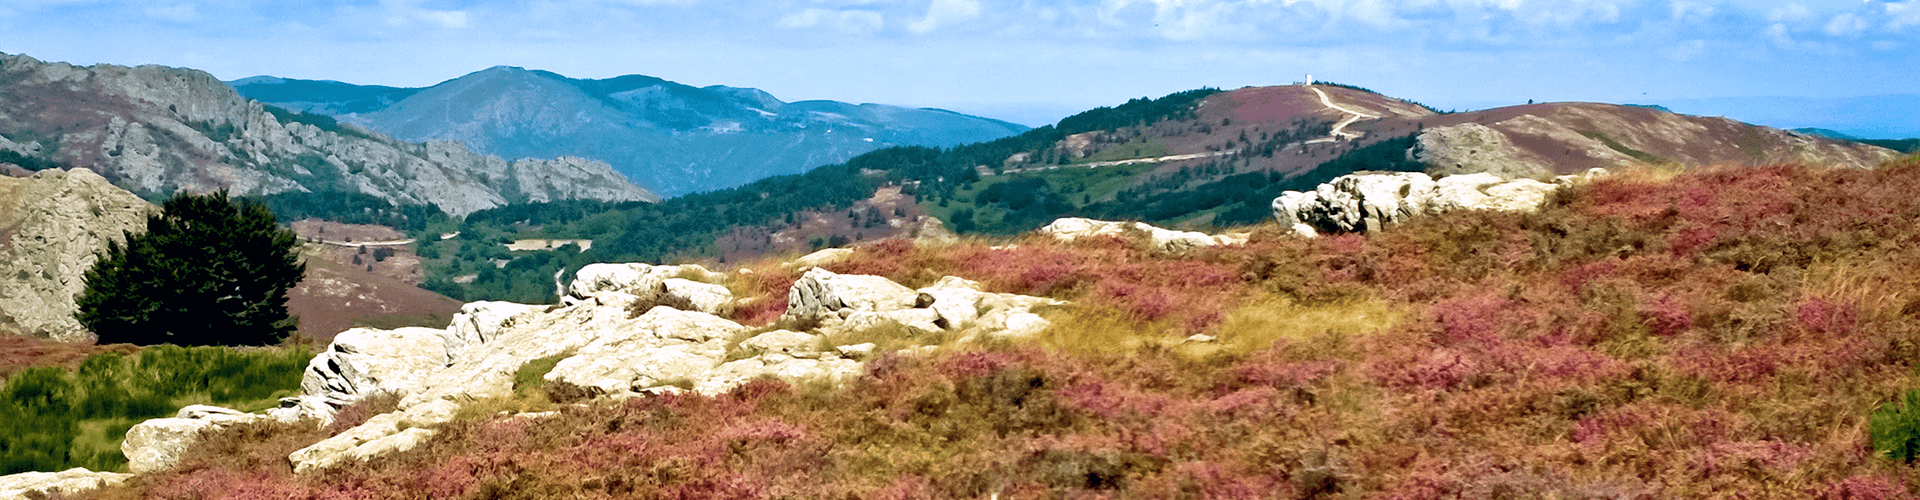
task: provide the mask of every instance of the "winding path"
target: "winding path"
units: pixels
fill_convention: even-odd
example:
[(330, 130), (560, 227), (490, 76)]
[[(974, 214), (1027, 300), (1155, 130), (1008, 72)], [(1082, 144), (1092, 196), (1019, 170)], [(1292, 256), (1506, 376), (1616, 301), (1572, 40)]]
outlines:
[(1361, 137), (1360, 133), (1344, 131), (1345, 127), (1362, 119), (1376, 119), (1381, 117), (1346, 108), (1333, 103), (1323, 91), (1317, 88), (1309, 87), (1313, 92), (1317, 94), (1321, 102), (1327, 107), (1351, 115), (1347, 118), (1337, 123), (1332, 129), (1329, 137), (1307, 141), (1306, 144), (1334, 142), (1343, 138), (1350, 139)]

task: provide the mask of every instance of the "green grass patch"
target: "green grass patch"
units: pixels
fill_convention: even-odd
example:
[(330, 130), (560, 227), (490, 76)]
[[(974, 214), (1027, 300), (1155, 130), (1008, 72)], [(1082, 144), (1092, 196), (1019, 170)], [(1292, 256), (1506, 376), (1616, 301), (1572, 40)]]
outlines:
[(183, 347), (164, 345), (145, 348), (133, 356), (107, 352), (89, 357), (73, 370), (51, 367), (28, 368), (7, 378), (0, 392), (0, 474), (84, 467), (95, 470), (124, 470), (126, 458), (118, 451), (127, 429), (145, 419), (172, 416), (179, 408), (192, 404), (214, 404), (242, 411), (258, 411), (276, 406), (279, 398), (297, 393), (305, 364), (313, 355), (303, 348), (262, 348), (241, 350), (227, 347)]
[(1166, 156), (1166, 142), (1164, 138), (1151, 138), (1108, 146), (1087, 157), (1074, 160), (1070, 164), (1080, 164), (1097, 162), (1159, 157)]

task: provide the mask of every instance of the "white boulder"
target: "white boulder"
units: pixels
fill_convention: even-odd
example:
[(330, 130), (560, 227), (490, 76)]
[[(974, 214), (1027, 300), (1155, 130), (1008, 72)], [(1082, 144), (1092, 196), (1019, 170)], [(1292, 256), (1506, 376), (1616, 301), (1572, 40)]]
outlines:
[(316, 355), (309, 363), (302, 381), (302, 392), (307, 395), (323, 397), (336, 406), (344, 406), (376, 392), (390, 392), (404, 396), (419, 389), (427, 376), (447, 366), (451, 358), (450, 346), (452, 337), (446, 330), (414, 327), (391, 330), (354, 328), (338, 334), (325, 352)]
[(129, 470), (137, 475), (165, 470), (175, 466), (182, 456), (199, 438), (203, 432), (224, 426), (249, 423), (267, 416), (248, 414), (225, 408), (201, 405), (192, 405), (178, 411), (173, 418), (150, 419), (135, 425), (128, 430), (121, 445), (122, 452), (128, 460)]
[(333, 466), (347, 460), (362, 460), (389, 452), (410, 449), (432, 434), (430, 427), (451, 421), (459, 409), (459, 404), (446, 400), (437, 400), (413, 406), (405, 410), (373, 416), (363, 424), (289, 454), (296, 473), (306, 473), (314, 470)]
[(514, 326), (517, 317), (530, 312), (544, 309), (548, 306), (494, 301), (478, 301), (465, 304), (461, 307), (461, 311), (455, 315), (447, 329), (450, 338), (455, 339), (456, 344), (453, 351), (474, 344), (484, 343), (496, 337), (503, 331)]
[(823, 319), (829, 317), (843, 317), (857, 311), (882, 312), (911, 308), (917, 295), (913, 290), (879, 276), (841, 275), (818, 267), (807, 271), (791, 288), (788, 295), (789, 309), (784, 317), (804, 319)]
[(677, 278), (669, 278), (662, 281), (665, 293), (691, 304), (696, 311), (712, 314), (723, 314), (733, 301), (733, 294), (728, 288), (722, 285)]
[(1431, 215), (1457, 210), (1532, 211), (1557, 187), (1604, 174), (1604, 169), (1582, 175), (1562, 176), (1550, 183), (1529, 179), (1508, 179), (1489, 173), (1453, 175), (1436, 180), (1427, 174), (1408, 172), (1359, 172), (1337, 178), (1311, 192), (1285, 192), (1271, 203), (1275, 218), (1299, 235), (1311, 237), (1323, 232), (1373, 232), (1416, 216)]
[(853, 249), (847, 248), (827, 248), (802, 256), (787, 264), (787, 266), (800, 269), (818, 267), (843, 261), (854, 253)]
[(618, 291), (643, 296), (654, 290), (665, 280), (671, 278), (692, 278), (697, 281), (714, 282), (725, 280), (725, 276), (695, 264), (671, 266), (636, 263), (622, 263), (616, 264), (598, 263), (585, 266), (575, 273), (575, 279), (569, 286), (570, 295), (576, 298), (585, 298), (597, 291)]
[(1086, 237), (1139, 235), (1148, 240), (1150, 247), (1163, 252), (1178, 253), (1209, 246), (1234, 244), (1244, 244), (1248, 237), (1246, 233), (1211, 235), (1199, 232), (1170, 230), (1139, 222), (1104, 221), (1072, 217), (1058, 219), (1037, 231), (1063, 241), (1073, 241)]
[(662, 306), (653, 309), (613, 329), (600, 331), (592, 340), (561, 361), (545, 376), (545, 380), (566, 383), (595, 390), (599, 394), (616, 396), (629, 395), (651, 387), (700, 378), (724, 359), (727, 340), (747, 329), (743, 326), (723, 318), (695, 311), (682, 311)]
[(42, 498), (56, 494), (75, 494), (90, 490), (119, 485), (134, 474), (107, 472), (97, 472), (82, 468), (73, 468), (59, 472), (25, 472), (0, 477), (0, 499), (10, 500), (15, 499)]

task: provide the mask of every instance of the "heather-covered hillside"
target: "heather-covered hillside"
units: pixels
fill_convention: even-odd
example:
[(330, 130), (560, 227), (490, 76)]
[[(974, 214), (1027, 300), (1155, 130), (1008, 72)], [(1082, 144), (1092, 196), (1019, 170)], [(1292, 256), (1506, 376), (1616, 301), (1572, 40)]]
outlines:
[[(1906, 498), (1920, 483), (1920, 469), (1874, 449), (1909, 436), (1875, 412), (1920, 385), (1920, 272), (1919, 159), (1909, 158), (1870, 170), (1788, 165), (1679, 171), (1632, 169), (1558, 191), (1535, 213), (1460, 212), (1423, 218), (1376, 233), (1300, 238), (1270, 223), (1257, 228), (1249, 242), (1168, 255), (1126, 237), (1085, 238), (1070, 244), (1039, 236), (919, 247), (900, 239), (862, 247), (827, 270), (877, 275), (914, 288), (949, 274), (981, 282), (988, 291), (1047, 296), (1072, 302), (1035, 310), (1054, 325), (1029, 340), (913, 349), (881, 356), (844, 387), (759, 380), (717, 396), (681, 394), (556, 406), (538, 389), (474, 404), (413, 449), (304, 475), (293, 475), (285, 456), (379, 411), (376, 402), (344, 409), (332, 430), (264, 423), (233, 427), (205, 438), (178, 467), (82, 498), (1596, 498)], [(733, 315), (751, 326), (777, 317), (796, 271), (768, 264), (734, 275), (732, 287), (770, 299)], [(500, 417), (493, 410), (557, 410), (545, 417)]]

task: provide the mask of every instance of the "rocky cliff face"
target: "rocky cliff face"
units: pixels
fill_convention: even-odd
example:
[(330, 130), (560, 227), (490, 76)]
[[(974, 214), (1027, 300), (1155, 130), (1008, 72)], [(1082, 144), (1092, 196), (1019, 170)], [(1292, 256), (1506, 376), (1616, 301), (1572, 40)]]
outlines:
[(951, 146), (1000, 138), (1027, 130), (1020, 125), (940, 110), (828, 101), (783, 102), (758, 89), (715, 86), (700, 88), (635, 74), (599, 80), (574, 79), (548, 72), (501, 66), (472, 73), (425, 89), (405, 89), (259, 76), (231, 82), (241, 93), (267, 103), (323, 114), (406, 140), (455, 139), (484, 152), (510, 157), (580, 156), (607, 161), (632, 178), (670, 196), (733, 186), (768, 176), (799, 173), (816, 166), (840, 162), (864, 152), (893, 145)]
[(224, 83), (199, 70), (155, 66), (126, 67), (107, 65), (84, 67), (38, 61), (28, 56), (0, 54), (0, 163), (89, 167), (114, 183), (145, 195), (225, 189), (236, 195), (259, 195), (289, 192), (362, 192), (398, 205), (431, 203), (456, 216), (512, 202), (580, 198), (622, 201), (659, 199), (602, 163), (576, 158), (510, 161), (479, 153), (452, 141), (402, 142), (321, 116), (292, 114), (245, 98)]
[(159, 209), (86, 169), (41, 171), (28, 178), (0, 177), (0, 331), (10, 330), (66, 341), (82, 340), (87, 334), (74, 317), (75, 297), (84, 290), (84, 273), (91, 268), (110, 241), (123, 243), (125, 232), (144, 232), (146, 217)]

